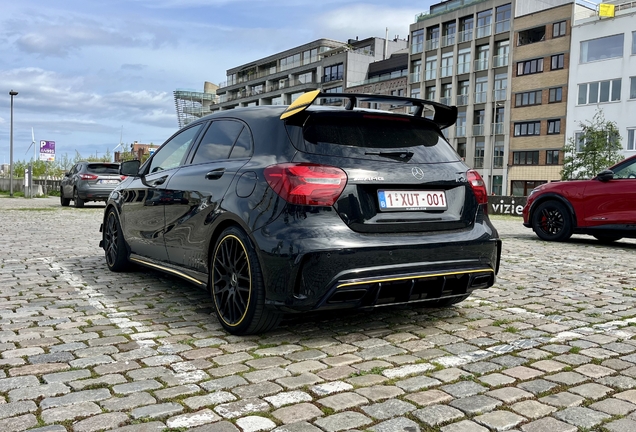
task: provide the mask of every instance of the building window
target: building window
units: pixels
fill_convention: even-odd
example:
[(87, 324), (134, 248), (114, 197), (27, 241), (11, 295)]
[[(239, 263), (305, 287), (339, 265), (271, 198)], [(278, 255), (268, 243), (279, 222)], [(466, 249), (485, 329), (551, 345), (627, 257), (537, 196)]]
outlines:
[(539, 150), (535, 151), (517, 151), (513, 152), (513, 165), (539, 165)]
[(547, 121), (548, 129), (548, 134), (560, 134), (560, 130), (561, 120), (559, 119), (552, 119), (554, 120), (549, 120)]
[(322, 82), (327, 82), (339, 80), (343, 80), (343, 63), (324, 67), (324, 73)]
[(554, 23), (553, 26), (553, 38), (562, 37), (560, 36), (565, 36), (566, 32), (566, 21), (560, 21), (562, 22)]
[(460, 24), (459, 38), (459, 42), (464, 42), (472, 40), (473, 36), (474, 19), (472, 15), (465, 17), (461, 18), (459, 22)]
[(433, 50), (439, 48), (439, 30), (440, 32), (439, 26), (427, 27), (427, 34), (426, 41), (425, 50)]
[(429, 80), (436, 79), (437, 77), (437, 58), (436, 56), (434, 57), (430, 57), (426, 58), (425, 63), (425, 80)]
[(477, 47), (476, 51), (475, 70), (478, 71), (485, 70), (488, 68), (489, 52), (489, 45), (482, 45)]
[(441, 60), (441, 78), (451, 76), (453, 75), (453, 64), (454, 56), (453, 58), (453, 53), (452, 51), (443, 54)]
[(540, 59), (536, 59), (519, 62), (517, 64), (517, 76), (539, 73), (543, 72), (543, 58), (538, 58)]
[(628, 137), (626, 149), (629, 150), (636, 150), (636, 129), (628, 129)]
[(499, 33), (506, 32), (510, 30), (511, 6), (511, 4), (507, 4), (496, 8), (495, 23), (495, 34)]
[(583, 84), (579, 84), (578, 89), (578, 98), (577, 105), (594, 104), (603, 102), (620, 101), (621, 83), (621, 79), (617, 79), (613, 80), (603, 81)]
[(435, 101), (436, 99), (436, 86), (428, 86), (430, 87), (426, 87), (425, 95), (425, 99), (431, 101)]
[(559, 88), (555, 88), (549, 89), (549, 103), (561, 102), (562, 100), (562, 87), (557, 87)]
[(520, 93), (515, 94), (515, 107), (529, 106), (534, 105), (540, 105), (542, 102), (542, 90)]
[(616, 35), (604, 37), (581, 42), (581, 51), (580, 62), (585, 63), (614, 58), (623, 57), (624, 34), (618, 34)]
[(488, 95), (488, 78), (489, 77), (485, 76), (475, 78), (475, 96), (474, 103), (486, 103)]
[(582, 152), (586, 143), (585, 137), (583, 132), (575, 132), (575, 134), (576, 152), (578, 153)]
[(457, 152), (459, 156), (460, 156), (462, 160), (465, 160), (466, 154), (466, 143), (464, 142), (462, 142), (457, 144)]
[(542, 26), (531, 29), (520, 31), (518, 34), (518, 41), (517, 45), (521, 46), (538, 42), (545, 40), (545, 36), (546, 30), (545, 26)]
[(542, 184), (547, 183), (544, 181), (529, 181), (515, 180), (511, 182), (512, 190), (512, 196), (527, 196), (533, 189)]
[(491, 35), (492, 29), (492, 9), (487, 10), (483, 11), (477, 13), (476, 34), (476, 38), (487, 37)]
[(418, 29), (420, 30), (413, 31), (412, 34), (411, 41), (412, 39), (411, 54), (421, 53), (423, 51), (424, 35), (424, 29)]
[(456, 105), (461, 106), (468, 105), (468, 99), (470, 91), (470, 85), (468, 80), (463, 81), (458, 81), (458, 91), (456, 101)]
[(485, 144), (485, 142), (479, 140), (475, 142), (474, 167), (475, 168), (483, 168), (484, 164)]
[(411, 89), (410, 97), (413, 98), (419, 99), (421, 94), (420, 86), (415, 88)]
[(636, 54), (636, 31), (635, 31), (633, 32), (632, 33), (632, 54)]
[(563, 69), (564, 67), (564, 54), (557, 54), (559, 55), (555, 55), (551, 56), (551, 70)]
[(450, 21), (442, 24), (442, 32), (443, 30), (442, 39), (442, 47), (452, 45), (455, 43), (456, 25), (456, 21)]
[(471, 52), (470, 46), (459, 50), (458, 53), (457, 70), (457, 74), (465, 74), (470, 72)]
[(504, 155), (504, 146), (502, 142), (495, 142), (495, 145), (493, 149), (493, 167), (496, 168), (501, 168), (503, 167)]
[(558, 165), (559, 163), (559, 155), (560, 151), (558, 150), (547, 150), (546, 153), (546, 165)]
[(630, 77), (630, 94), (629, 98), (632, 99), (636, 99), (636, 77)]
[(502, 191), (503, 176), (496, 175), (492, 177), (492, 186), (491, 191), (493, 195), (497, 195), (501, 196), (503, 194)]
[(541, 121), (534, 121), (532, 122), (520, 122), (514, 124), (514, 136), (529, 136), (540, 135), (540, 129)]

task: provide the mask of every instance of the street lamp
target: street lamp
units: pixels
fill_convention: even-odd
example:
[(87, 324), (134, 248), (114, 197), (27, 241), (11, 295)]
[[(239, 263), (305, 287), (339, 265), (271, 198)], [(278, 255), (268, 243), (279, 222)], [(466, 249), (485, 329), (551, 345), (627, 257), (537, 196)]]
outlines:
[(14, 96), (18, 95), (17, 91), (10, 90), (9, 94), (10, 96), (10, 155), (10, 197), (13, 197), (13, 100)]

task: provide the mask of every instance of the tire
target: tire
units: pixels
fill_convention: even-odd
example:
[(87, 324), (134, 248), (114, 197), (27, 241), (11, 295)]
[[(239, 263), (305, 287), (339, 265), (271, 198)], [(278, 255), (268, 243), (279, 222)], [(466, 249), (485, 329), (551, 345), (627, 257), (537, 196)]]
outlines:
[(604, 244), (609, 244), (619, 240), (623, 238), (619, 236), (599, 235), (594, 235), (595, 238), (600, 242)]
[(467, 299), (470, 295), (471, 294), (467, 294), (457, 297), (451, 297), (442, 299), (432, 302), (430, 302), (430, 307), (436, 307), (440, 308), (447, 307), (457, 304)]
[(60, 202), (62, 207), (68, 207), (70, 203), (71, 199), (69, 198), (65, 198), (64, 196), (63, 189), (61, 186), (60, 191)]
[(572, 217), (569, 211), (563, 203), (553, 200), (544, 202), (537, 207), (532, 216), (532, 227), (537, 236), (543, 240), (562, 242), (567, 240), (571, 237), (573, 229)]
[(109, 269), (114, 272), (119, 272), (127, 270), (130, 265), (127, 255), (128, 253), (121, 226), (119, 219), (114, 209), (111, 208), (108, 212), (106, 219), (104, 233), (103, 237), (106, 263)]
[(83, 208), (85, 203), (84, 200), (79, 197), (79, 194), (77, 189), (74, 189), (73, 195), (74, 207), (79, 208)]
[(235, 335), (246, 335), (266, 332), (276, 327), (282, 318), (282, 314), (265, 308), (265, 292), (262, 273), (257, 255), (250, 239), (243, 231), (236, 227), (231, 227), (224, 230), (219, 237), (211, 253), (209, 271), (209, 286), (218, 320), (226, 331)]

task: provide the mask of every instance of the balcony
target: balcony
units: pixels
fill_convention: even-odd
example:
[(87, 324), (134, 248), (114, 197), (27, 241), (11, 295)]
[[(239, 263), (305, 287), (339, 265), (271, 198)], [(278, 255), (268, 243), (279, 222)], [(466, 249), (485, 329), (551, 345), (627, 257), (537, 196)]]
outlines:
[(486, 57), (484, 58), (480, 58), (475, 60), (475, 71), (480, 71), (488, 69), (488, 58)]
[(493, 159), (493, 167), (496, 168), (503, 168), (503, 156), (495, 156)]
[(493, 123), (492, 126), (492, 134), (497, 135), (503, 135), (504, 133), (504, 123)]
[(497, 34), (510, 31), (510, 20), (503, 20), (495, 23), (495, 33)]
[(432, 80), (437, 78), (437, 70), (435, 69), (426, 69), (425, 72), (425, 80)]
[(461, 94), (456, 96), (456, 105), (459, 106), (463, 106), (468, 105), (468, 94)]
[(444, 47), (452, 45), (455, 43), (455, 36), (457, 36), (453, 33), (454, 34), (450, 34), (442, 36), (442, 47)]
[(473, 127), (473, 135), (476, 136), (484, 136), (484, 124), (474, 124)]
[(452, 99), (451, 97), (441, 97), (440, 99), (440, 103), (446, 105), (451, 105)]
[(321, 81), (323, 83), (341, 80), (343, 79), (343, 73), (338, 73), (334, 74), (331, 74), (323, 75)]
[(466, 127), (464, 126), (456, 126), (455, 129), (455, 136), (458, 137), (465, 137), (466, 135)]
[(426, 51), (433, 50), (437, 49), (439, 46), (439, 39), (430, 39), (425, 41), (425, 49)]
[(507, 54), (503, 55), (498, 55), (493, 57), (493, 67), (501, 67), (508, 66), (509, 62), (509, 56), (510, 55)]
[(465, 74), (470, 73), (470, 62), (464, 62), (462, 63), (458, 63), (457, 66), (457, 74)]
[(443, 77), (448, 77), (453, 75), (453, 65), (449, 65), (445, 66), (442, 66), (440, 69), (440, 76)]
[(483, 168), (484, 164), (484, 157), (482, 156), (476, 157), (478, 156), (474, 157), (474, 161), (473, 168), (477, 168), (479, 169)]
[(415, 54), (420, 53), (423, 51), (423, 45), (420, 41), (420, 43), (414, 43), (411, 47), (411, 54)]
[(409, 74), (409, 83), (417, 83), (421, 82), (421, 71), (417, 71)]
[(463, 42), (468, 42), (472, 40), (473, 36), (473, 29), (468, 29), (470, 30), (465, 30), (458, 33), (458, 40), (460, 43)]
[(506, 95), (507, 89), (503, 88), (505, 89), (500, 89), (494, 90), (494, 100), (497, 101), (505, 101), (506, 99)]
[(476, 38), (481, 38), (490, 36), (492, 32), (492, 24), (486, 24), (488, 25), (481, 26), (476, 28)]
[(476, 92), (475, 94), (475, 98), (474, 103), (486, 103), (487, 101), (487, 91), (484, 91), (480, 92)]

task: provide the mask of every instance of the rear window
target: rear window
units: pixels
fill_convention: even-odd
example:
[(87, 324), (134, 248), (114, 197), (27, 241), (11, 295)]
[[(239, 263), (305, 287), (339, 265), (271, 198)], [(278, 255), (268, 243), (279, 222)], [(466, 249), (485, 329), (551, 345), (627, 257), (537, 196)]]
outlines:
[(314, 113), (306, 117), (301, 131), (292, 134), (292, 140), (301, 147), (302, 151), (316, 154), (369, 159), (392, 160), (411, 163), (454, 162), (460, 159), (458, 155), (436, 130), (434, 125), (426, 119), (397, 116), (398, 115), (354, 112), (355, 113)]
[(119, 164), (100, 164), (94, 163), (96, 164), (91, 164), (87, 165), (87, 172), (98, 174), (119, 174)]

